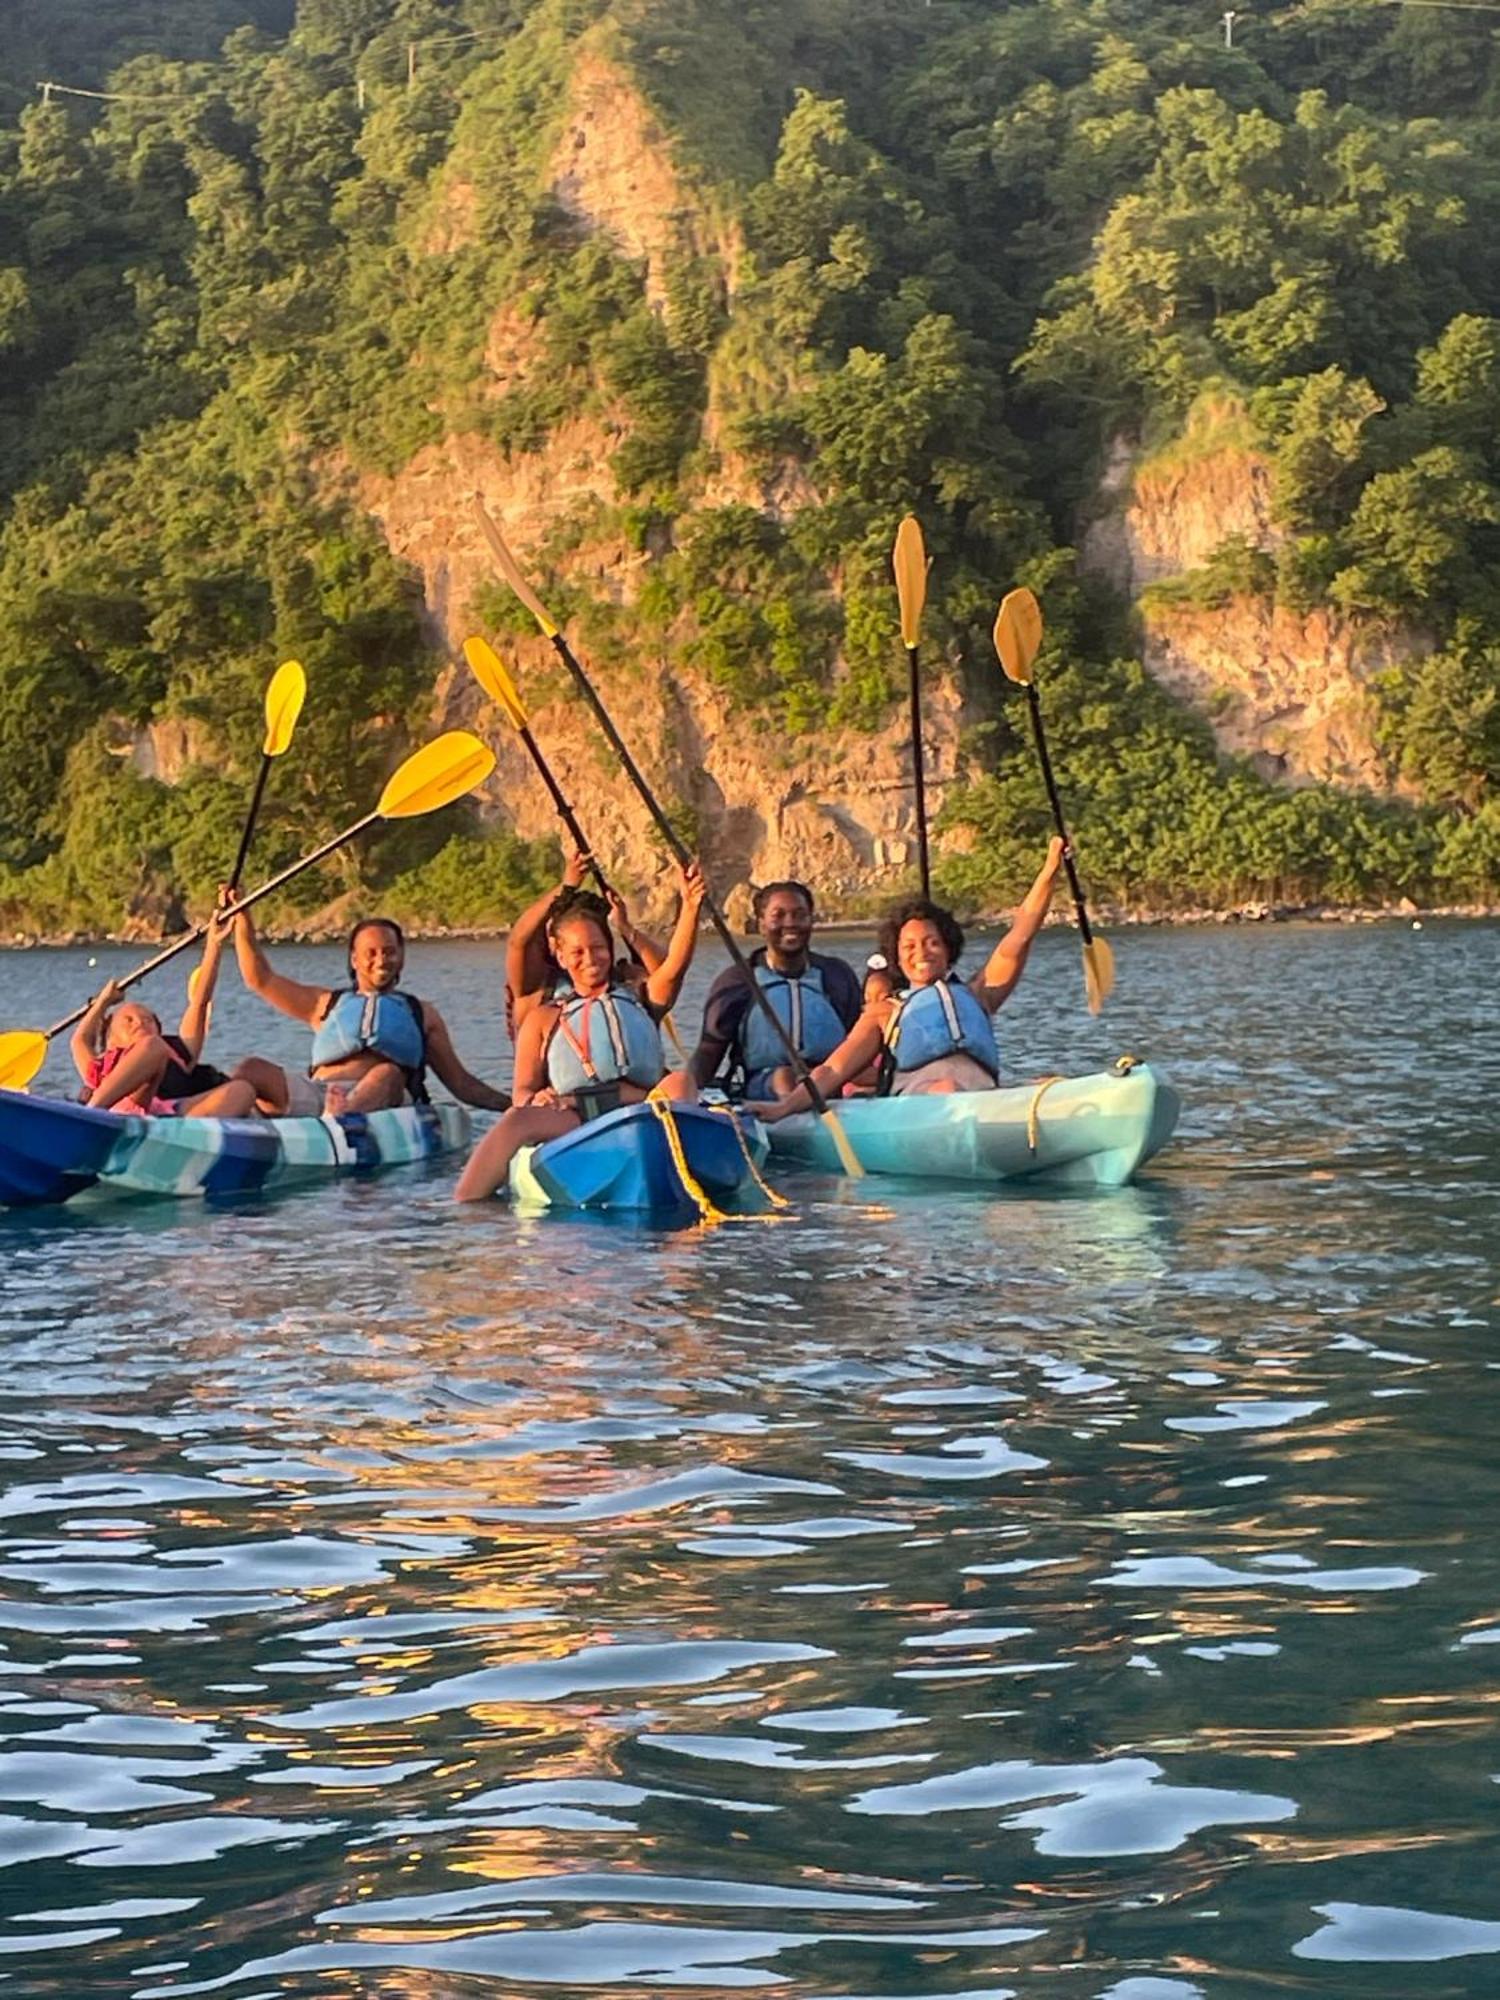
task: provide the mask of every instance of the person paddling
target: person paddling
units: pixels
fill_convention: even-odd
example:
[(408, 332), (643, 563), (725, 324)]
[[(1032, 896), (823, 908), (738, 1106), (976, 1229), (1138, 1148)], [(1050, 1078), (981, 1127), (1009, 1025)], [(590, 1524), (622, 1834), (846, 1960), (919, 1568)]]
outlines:
[(515, 1105), (475, 1147), (455, 1190), (459, 1202), (483, 1199), (505, 1183), (512, 1159), (521, 1148), (555, 1138), (622, 1105), (641, 1102), (654, 1090), (682, 1101), (695, 1101), (697, 1092), (688, 1071), (667, 1075), (659, 1024), (676, 1000), (693, 955), (706, 883), (696, 861), (681, 872), (681, 907), (665, 957), (639, 990), (619, 978), (610, 926), (572, 890), (558, 896), (546, 930), (551, 951), (568, 984), (567, 993), (535, 1006), (521, 1025), (515, 1051)]
[[(964, 945), (964, 933), (948, 909), (920, 898), (896, 908), (881, 927), (880, 948), (902, 982), (901, 991), (871, 999), (851, 1033), (812, 1073), (819, 1088), (831, 1096), (874, 1062), (880, 1065), (880, 1090), (897, 1095), (986, 1090), (998, 1086), (998, 1062), (992, 1017), (1013, 991), (1024, 970), (1032, 941), (1044, 921), (1064, 857), (1064, 842), (1054, 837), (1042, 867), (1008, 929), (979, 973), (965, 985), (953, 976)], [(811, 1106), (805, 1084), (784, 1097), (750, 1106), (768, 1124)]]
[(349, 985), (335, 989), (309, 985), (274, 971), (257, 937), (251, 916), (230, 901), (238, 966), (246, 987), (274, 1008), (314, 1030), (310, 1069), (304, 1077), (257, 1057), (238, 1066), (234, 1076), (251, 1082), (262, 1107), (273, 1115), (298, 1116), (362, 1112), (427, 1101), (426, 1074), (429, 1068), (458, 1100), (482, 1109), (506, 1111), (511, 1099), (467, 1070), (454, 1049), (446, 1024), (435, 1006), (398, 989), (405, 962), (405, 941), (399, 925), (389, 918), (365, 918), (356, 924), (348, 940)]
[(199, 970), (189, 985), (187, 1003), (175, 1034), (164, 1034), (159, 1017), (148, 1007), (125, 998), (121, 988), (111, 979), (95, 998), (71, 1037), (71, 1055), (85, 1087), (82, 1101), (90, 1107), (145, 1115), (250, 1116), (255, 1108), (255, 1092), (248, 1082), (232, 1080), (201, 1060), (226, 932), (218, 922), (209, 927)]
[[(796, 880), (782, 880), (757, 888), (752, 901), (753, 918), (766, 943), (750, 955), (755, 978), (803, 1058), (812, 1065), (828, 1058), (858, 1021), (862, 1009), (858, 975), (842, 960), (815, 953), (809, 948), (816, 921), (812, 890)], [(700, 1088), (725, 1073), (732, 1094), (756, 1099), (789, 1095), (798, 1085), (785, 1048), (753, 999), (741, 970), (731, 965), (716, 978), (707, 998), (701, 1034), (688, 1066)]]

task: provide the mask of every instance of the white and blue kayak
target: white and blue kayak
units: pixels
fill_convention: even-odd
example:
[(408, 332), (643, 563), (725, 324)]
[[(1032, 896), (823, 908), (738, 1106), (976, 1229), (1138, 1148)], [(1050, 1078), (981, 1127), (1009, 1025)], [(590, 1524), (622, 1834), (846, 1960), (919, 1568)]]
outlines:
[[(1177, 1093), (1147, 1065), (1122, 1063), (1113, 1071), (987, 1091), (843, 1099), (832, 1107), (864, 1169), (871, 1174), (984, 1183), (1027, 1180), (1054, 1187), (1107, 1189), (1124, 1185), (1171, 1137), (1181, 1108)], [(821, 1119), (807, 1112), (766, 1127), (774, 1158), (833, 1172), (841, 1171), (839, 1157)]]
[(435, 1158), (467, 1146), (471, 1128), (469, 1113), (458, 1104), (424, 1105), (364, 1113), (278, 1119), (139, 1116), (96, 1109), (0, 1089), (0, 1208), (58, 1205), (92, 1187), (132, 1195), (235, 1198), (340, 1174), (366, 1171)]
[(764, 1128), (749, 1114), (673, 1102), (645, 1102), (622, 1106), (542, 1145), (522, 1149), (510, 1165), (510, 1194), (523, 1206), (620, 1212), (663, 1217), (739, 1209), (762, 1193), (756, 1170), (766, 1151)]

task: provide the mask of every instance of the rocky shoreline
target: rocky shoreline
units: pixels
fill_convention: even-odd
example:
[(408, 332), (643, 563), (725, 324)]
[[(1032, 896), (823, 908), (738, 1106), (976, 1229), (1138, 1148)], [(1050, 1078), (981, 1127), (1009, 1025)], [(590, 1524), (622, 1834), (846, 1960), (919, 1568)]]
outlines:
[[(1091, 921), (1102, 930), (1160, 927), (1259, 924), (1369, 924), (1385, 922), (1421, 922), (1431, 919), (1491, 920), (1500, 917), (1500, 905), (1422, 905), (1404, 897), (1394, 904), (1364, 905), (1251, 903), (1224, 909), (1201, 907), (1167, 911), (1146, 908), (1090, 907)], [(134, 945), (157, 946), (170, 941), (174, 932), (135, 927), (103, 935), (81, 932), (48, 934), (19, 931), (0, 941), (0, 950), (52, 949)], [(265, 933), (269, 944), (320, 944), (342, 941), (348, 924), (314, 919), (304, 924)], [(407, 937), (414, 941), (494, 941), (508, 936), (508, 925), (462, 928), (405, 926)], [(866, 933), (879, 922), (878, 912), (866, 918), (839, 918), (820, 925), (826, 935)], [(1004, 910), (964, 919), (978, 929), (1002, 925), (1010, 913)], [(1070, 927), (1074, 921), (1071, 909), (1053, 909), (1047, 925)]]

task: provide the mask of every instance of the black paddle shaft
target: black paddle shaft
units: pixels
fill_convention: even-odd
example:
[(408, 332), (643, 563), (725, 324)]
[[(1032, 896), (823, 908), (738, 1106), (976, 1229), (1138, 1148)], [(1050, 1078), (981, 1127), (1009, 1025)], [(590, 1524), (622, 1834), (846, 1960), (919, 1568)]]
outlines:
[[(572, 807), (562, 790), (528, 724), (520, 723), (518, 733), (548, 791), (561, 821), (578, 850), (589, 855), (589, 869), (601, 894), (609, 897), (610, 887), (599, 863), (593, 855)], [(644, 963), (637, 949), (627, 940), (627, 949), (637, 965)]]
[(908, 645), (907, 650), (909, 665), (909, 699), (911, 723), (916, 818), (918, 837), (920, 884), (923, 900), (930, 899), (931, 892), (923, 742), (921, 716), (920, 682), (917, 645)]
[(1064, 843), (1064, 863), (1076, 912), (1081, 940), (1086, 947), (1092, 943), (1092, 934), (1086, 910), (1084, 895), (1069, 846), (1067, 830), (1047, 746), (1038, 693), (1035, 684), (1028, 681), (1026, 685), (1031, 722), (1039, 760), (1057, 832)]
[[(661, 808), (645, 778), (564, 636), (559, 632), (551, 634), (552, 643), (568, 669), (678, 864), (686, 868), (693, 858)], [(745, 980), (750, 995), (784, 1047), (800, 1083), (806, 1087), (814, 1109), (821, 1115), (826, 1114), (827, 1104), (814, 1081), (808, 1063), (791, 1038), (787, 1028), (771, 1006), (748, 961), (712, 896), (706, 895), (703, 902), (718, 935)]]
[[(236, 911), (246, 910), (305, 870), (328, 856), (382, 817), (377, 810), (288, 867), (253, 891), (235, 906)], [(200, 924), (116, 983), (123, 992), (201, 941), (208, 934), (209, 924)], [(48, 1040), (76, 1023), (87, 1013), (90, 1001), (44, 1031)]]
[(244, 824), (237, 854), (227, 885), (232, 889), (238, 889), (248, 856), (272, 762), (271, 754), (263, 753), (251, 800)]

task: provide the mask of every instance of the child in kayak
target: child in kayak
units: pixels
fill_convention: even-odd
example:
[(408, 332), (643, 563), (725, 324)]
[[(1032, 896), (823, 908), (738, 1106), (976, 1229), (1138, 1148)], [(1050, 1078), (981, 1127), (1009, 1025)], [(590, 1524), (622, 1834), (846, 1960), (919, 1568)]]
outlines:
[[(964, 934), (949, 910), (923, 899), (902, 905), (881, 927), (880, 948), (889, 968), (894, 968), (901, 984), (893, 993), (873, 992), (851, 1033), (812, 1074), (824, 1096), (835, 1096), (872, 1063), (880, 1065), (880, 1094), (925, 1094), (994, 1089), (998, 1082), (998, 1061), (992, 1020), (1020, 980), (1033, 940), (1046, 915), (1064, 855), (1064, 842), (1054, 837), (1042, 867), (1005, 934), (980, 972), (965, 985), (952, 976), (964, 946)], [(804, 1084), (785, 1098), (749, 1106), (765, 1123), (811, 1108), (811, 1098)]]
[(654, 1090), (684, 1102), (696, 1101), (696, 1088), (686, 1071), (667, 1076), (658, 1023), (674, 1004), (693, 956), (705, 882), (697, 862), (682, 871), (680, 912), (664, 958), (639, 990), (617, 977), (614, 942), (608, 923), (575, 892), (563, 891), (547, 924), (548, 943), (569, 989), (562, 997), (541, 1000), (524, 1018), (517, 1037), (513, 1106), (475, 1147), (459, 1181), (455, 1197), (462, 1202), (485, 1198), (505, 1183), (512, 1159), (522, 1147), (542, 1143), (624, 1104), (641, 1102)]
[(82, 1101), (92, 1108), (154, 1116), (180, 1115), (242, 1117), (254, 1114), (254, 1088), (247, 1082), (233, 1081), (201, 1060), (226, 932), (217, 921), (208, 930), (201, 965), (189, 985), (187, 1003), (175, 1034), (164, 1035), (159, 1017), (148, 1007), (125, 999), (121, 988), (111, 979), (95, 998), (72, 1036), (71, 1054), (85, 1087)]

